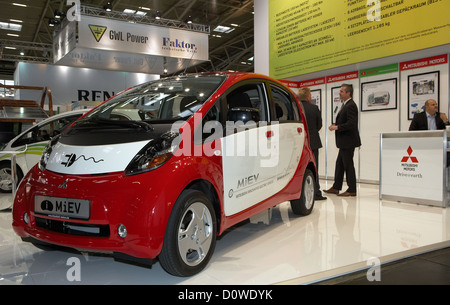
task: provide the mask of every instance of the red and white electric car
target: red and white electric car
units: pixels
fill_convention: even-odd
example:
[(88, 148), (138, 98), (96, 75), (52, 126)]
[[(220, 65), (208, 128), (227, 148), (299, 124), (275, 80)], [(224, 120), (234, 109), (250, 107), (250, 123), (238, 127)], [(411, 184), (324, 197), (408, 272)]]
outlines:
[[(308, 215), (314, 207), (314, 184), (316, 173), (314, 158), (309, 145), (305, 116), (296, 96), (279, 82), (265, 76), (251, 73), (209, 73), (170, 77), (136, 86), (121, 93), (92, 110), (51, 141), (44, 151), (41, 160), (24, 178), (18, 188), (13, 207), (13, 229), (25, 240), (66, 246), (86, 251), (105, 251), (117, 257), (150, 260), (157, 258), (167, 272), (179, 276), (190, 276), (202, 270), (208, 263), (215, 249), (216, 236), (222, 234), (227, 228), (288, 200), (295, 214)], [(123, 120), (123, 113), (128, 114), (129, 120)]]

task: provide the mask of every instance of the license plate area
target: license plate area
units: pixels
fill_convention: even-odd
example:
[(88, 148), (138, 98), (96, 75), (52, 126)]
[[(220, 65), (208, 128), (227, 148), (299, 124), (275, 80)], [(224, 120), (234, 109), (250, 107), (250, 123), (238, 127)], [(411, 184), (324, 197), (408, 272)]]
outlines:
[(80, 199), (57, 197), (53, 197), (36, 195), (34, 202), (34, 210), (36, 214), (44, 215), (46, 216), (64, 219), (69, 219), (88, 220), (90, 217), (90, 201), (85, 199)]

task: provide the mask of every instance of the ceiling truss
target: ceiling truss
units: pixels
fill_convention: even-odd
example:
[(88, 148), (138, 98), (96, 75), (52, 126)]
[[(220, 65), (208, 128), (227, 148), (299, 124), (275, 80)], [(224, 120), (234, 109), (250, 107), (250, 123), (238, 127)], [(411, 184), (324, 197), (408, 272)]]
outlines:
[[(250, 72), (254, 70), (252, 58), (254, 53), (253, 20), (253, 0), (116, 0), (112, 1), (113, 11), (107, 14), (103, 8), (108, 1), (81, 0), (82, 8), (82, 14), (93, 16), (104, 16), (108, 18), (190, 30), (209, 33), (209, 61), (187, 69), (186, 72), (224, 71), (228, 70)], [(66, 5), (66, 0), (22, 0), (28, 3), (36, 5), (30, 8), (34, 13), (38, 12), (38, 16), (34, 16), (32, 30), (27, 39), (21, 40), (0, 36), (0, 74), (13, 74), (12, 64), (22, 61), (27, 62), (51, 64), (53, 59), (52, 52), (53, 33), (54, 29), (48, 25), (49, 18), (53, 16), (55, 10), (64, 11), (71, 7)], [(138, 8), (144, 6), (152, 7), (152, 13), (159, 8), (163, 13), (162, 19), (157, 20), (153, 18), (153, 13), (145, 17), (122, 13), (124, 7)], [(234, 32), (216, 37), (214, 29), (217, 25), (235, 23), (239, 25)], [(0, 22), (5, 22), (10, 14), (1, 8), (11, 6), (11, 2), (7, 0), (0, 0)], [(191, 15), (195, 16), (193, 24), (186, 24), (185, 19)], [(18, 51), (24, 51), (24, 55), (20, 55)], [(14, 47), (16, 52), (10, 51)]]

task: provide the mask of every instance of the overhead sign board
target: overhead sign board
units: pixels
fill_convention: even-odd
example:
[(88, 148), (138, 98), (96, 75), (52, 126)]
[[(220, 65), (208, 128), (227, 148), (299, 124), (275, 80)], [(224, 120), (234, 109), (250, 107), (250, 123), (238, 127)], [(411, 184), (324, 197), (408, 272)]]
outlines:
[[(199, 32), (145, 24), (141, 24), (109, 19), (82, 15), (79, 22), (69, 22), (67, 26), (58, 33), (54, 40), (54, 63), (73, 66), (125, 71), (162, 74), (165, 67), (169, 73), (174, 72), (192, 65), (208, 60), (208, 34)], [(75, 37), (75, 23), (77, 28), (77, 40)]]

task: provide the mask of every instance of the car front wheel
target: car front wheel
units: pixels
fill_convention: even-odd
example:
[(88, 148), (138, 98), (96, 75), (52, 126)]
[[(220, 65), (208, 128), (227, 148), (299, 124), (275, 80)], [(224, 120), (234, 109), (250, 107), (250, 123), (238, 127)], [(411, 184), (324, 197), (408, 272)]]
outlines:
[(205, 268), (209, 261), (214, 251), (216, 239), (216, 222), (214, 209), (211, 202), (202, 192), (194, 190), (185, 190), (176, 201), (168, 221), (162, 250), (159, 256), (159, 260), (163, 268), (169, 273), (176, 276), (190, 276), (199, 272)]

